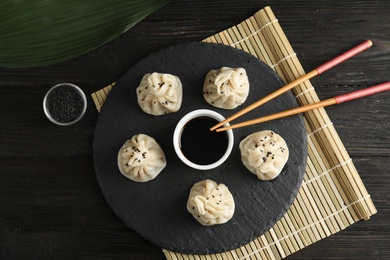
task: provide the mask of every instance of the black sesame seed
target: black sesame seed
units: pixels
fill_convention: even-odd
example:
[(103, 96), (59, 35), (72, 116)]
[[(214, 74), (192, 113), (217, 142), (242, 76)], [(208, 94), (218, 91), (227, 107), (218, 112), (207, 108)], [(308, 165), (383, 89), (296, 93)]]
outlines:
[(65, 123), (70, 122), (74, 120), (82, 113), (83, 107), (83, 102), (82, 97), (77, 90), (73, 89), (71, 86), (65, 85), (52, 90), (52, 91), (47, 97), (47, 108), (52, 117), (58, 121)]

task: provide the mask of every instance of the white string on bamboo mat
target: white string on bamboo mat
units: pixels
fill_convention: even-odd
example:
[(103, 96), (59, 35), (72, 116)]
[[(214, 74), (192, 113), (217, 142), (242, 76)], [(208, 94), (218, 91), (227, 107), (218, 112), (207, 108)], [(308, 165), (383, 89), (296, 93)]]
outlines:
[(310, 133), (308, 134), (308, 138), (309, 137), (319, 131), (324, 129), (325, 128), (329, 127), (329, 126), (333, 125), (333, 122), (330, 122), (316, 129)]
[(295, 96), (297, 98), (312, 90), (314, 90), (314, 87), (311, 87), (301, 92)]
[(338, 210), (327, 216), (304, 227), (293, 232), (271, 243), (248, 254), (238, 259), (239, 260), (250, 258), (250, 256), (255, 254), (272, 246), (282, 241), (307, 229), (311, 227), (319, 224), (325, 220), (326, 220), (340, 213), (345, 210), (347, 210), (349, 206), (350, 207), (367, 199), (370, 198), (370, 194), (367, 194), (367, 195), (363, 197), (358, 200), (351, 203), (342, 207)]
[(276, 67), (277, 66), (282, 62), (287, 60), (288, 59), (292, 57), (297, 56), (297, 54), (295, 53), (294, 53), (287, 55), (287, 56), (280, 60), (276, 63), (270, 66), (272, 68)]
[(260, 32), (265, 28), (271, 24), (279, 21), (277, 20), (279, 19), (275, 19), (267, 23), (261, 27), (260, 28), (249, 35), (245, 37), (244, 37), (238, 41), (234, 43), (233, 42), (230, 46), (234, 47), (235, 46), (240, 43), (243, 42), (253, 36)]
[(336, 169), (347, 164), (348, 163), (352, 162), (352, 158), (349, 158), (349, 159), (335, 166), (330, 169), (327, 170), (315, 177), (308, 180), (309, 181), (303, 182), (302, 181), (302, 185), (307, 185), (307, 184), (312, 182), (331, 172)]

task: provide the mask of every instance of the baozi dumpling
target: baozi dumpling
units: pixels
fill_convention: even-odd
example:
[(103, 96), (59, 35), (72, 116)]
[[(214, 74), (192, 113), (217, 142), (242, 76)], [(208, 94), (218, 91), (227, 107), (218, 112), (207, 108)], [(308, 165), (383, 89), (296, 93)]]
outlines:
[(213, 70), (209, 71), (205, 78), (203, 90), (203, 94), (206, 101), (213, 106), (220, 108), (227, 109), (233, 109), (245, 102), (249, 93), (249, 81), (246, 72), (245, 68), (237, 68), (223, 67), (217, 70)]
[(241, 158), (244, 165), (249, 171), (256, 175), (261, 180), (270, 180), (276, 178), (280, 173), (288, 160), (289, 152), (287, 145), (284, 139), (279, 135), (270, 130), (264, 130), (251, 134), (241, 141), (239, 146), (241, 153)]
[(139, 134), (133, 136), (131, 139), (126, 141), (120, 149), (118, 155), (118, 166), (121, 173), (128, 178), (137, 182), (146, 182), (155, 178), (165, 167), (167, 163), (165, 155), (162, 149), (156, 141), (155, 139), (145, 134)]
[(142, 110), (146, 113), (157, 116), (166, 114), (178, 111), (180, 109), (182, 101), (182, 84), (179, 78), (176, 76), (169, 74), (159, 73), (155, 72), (151, 74), (148, 73), (144, 75), (139, 85), (136, 90), (138, 103)]
[(189, 197), (187, 203), (187, 209), (194, 217), (198, 222), (205, 226), (209, 226), (217, 224), (221, 224), (225, 223), (231, 219), (234, 213), (235, 209), (235, 203), (232, 195), (227, 187), (223, 184), (217, 184), (216, 182), (207, 179), (194, 184), (190, 191)]

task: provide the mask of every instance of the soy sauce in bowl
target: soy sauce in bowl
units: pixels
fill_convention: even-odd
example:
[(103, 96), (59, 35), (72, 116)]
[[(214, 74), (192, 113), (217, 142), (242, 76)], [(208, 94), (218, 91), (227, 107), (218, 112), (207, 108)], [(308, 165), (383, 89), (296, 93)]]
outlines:
[(206, 109), (199, 109), (188, 113), (177, 123), (173, 136), (173, 143), (175, 152), (181, 161), (193, 168), (199, 170), (209, 170), (217, 167), (227, 160), (233, 148), (234, 138), (233, 132), (231, 129), (223, 132), (210, 131), (210, 128), (225, 119), (222, 115), (214, 111)]
[(181, 150), (186, 158), (192, 162), (196, 164), (203, 165), (208, 165), (213, 163), (219, 160), (225, 153), (227, 149), (228, 145), (228, 137), (226, 132), (222, 132), (210, 131), (209, 129), (213, 126), (220, 122), (216, 120), (216, 119), (204, 116), (193, 119), (186, 123), (182, 131), (180, 145)]

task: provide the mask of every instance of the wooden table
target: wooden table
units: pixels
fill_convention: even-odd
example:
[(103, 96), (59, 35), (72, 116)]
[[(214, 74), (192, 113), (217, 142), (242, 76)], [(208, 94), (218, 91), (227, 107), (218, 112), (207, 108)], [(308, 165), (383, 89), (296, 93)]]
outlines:
[[(390, 1), (254, 1), (208, 1), (174, 0), (113, 41), (94, 51), (73, 60), (50, 66), (28, 69), (10, 69), (0, 68), (0, 165), (0, 259), (34, 259), (81, 258), (96, 259), (115, 258), (138, 259), (165, 259), (162, 251), (125, 226), (107, 204), (97, 182), (93, 166), (92, 143), (98, 113), (89, 95), (116, 80), (135, 62), (152, 51), (177, 43), (201, 40), (241, 22), (265, 6), (271, 7), (304, 68), (309, 71), (331, 58), (366, 39), (371, 39), (375, 44), (370, 50), (363, 53), (312, 80), (318, 96), (323, 99), (390, 80)], [(314, 258), (384, 259), (389, 257), (390, 233), (390, 175), (390, 92), (380, 94), (326, 109), (357, 169), (378, 211), (369, 221), (361, 221), (338, 233), (305, 248), (287, 257), (291, 259)], [(53, 124), (45, 117), (42, 108), (43, 96), (50, 87), (61, 82), (71, 82), (80, 86), (88, 96), (88, 109), (83, 119), (75, 125), (68, 127), (60, 127)]]

